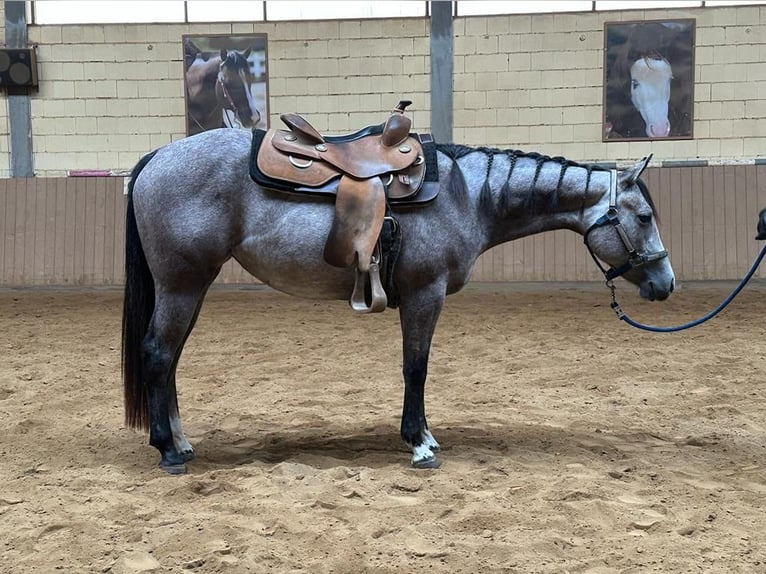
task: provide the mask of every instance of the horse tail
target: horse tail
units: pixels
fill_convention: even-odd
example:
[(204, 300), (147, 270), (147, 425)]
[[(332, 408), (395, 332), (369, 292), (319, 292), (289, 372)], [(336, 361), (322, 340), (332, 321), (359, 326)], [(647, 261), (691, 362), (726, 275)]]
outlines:
[(155, 155), (156, 150), (141, 158), (132, 171), (128, 185), (126, 219), (125, 262), (125, 282), (122, 324), (122, 371), (124, 394), (125, 422), (128, 427), (149, 431), (149, 413), (146, 389), (143, 383), (141, 351), (142, 345), (155, 305), (154, 283), (139, 236), (133, 202), (133, 189), (136, 180), (142, 170)]

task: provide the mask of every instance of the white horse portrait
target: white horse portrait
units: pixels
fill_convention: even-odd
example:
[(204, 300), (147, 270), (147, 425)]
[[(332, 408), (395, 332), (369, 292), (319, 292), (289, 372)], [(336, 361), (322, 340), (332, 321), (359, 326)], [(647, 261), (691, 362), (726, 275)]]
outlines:
[(646, 136), (654, 138), (662, 138), (670, 135), (671, 127), (668, 117), (668, 105), (671, 94), (672, 67), (666, 59), (660, 56), (645, 56), (638, 59), (630, 68), (631, 82), (631, 100), (643, 119), (645, 124)]
[(603, 141), (618, 140), (686, 139), (693, 136), (694, 43), (695, 28), (693, 19), (604, 23), (605, 39)]

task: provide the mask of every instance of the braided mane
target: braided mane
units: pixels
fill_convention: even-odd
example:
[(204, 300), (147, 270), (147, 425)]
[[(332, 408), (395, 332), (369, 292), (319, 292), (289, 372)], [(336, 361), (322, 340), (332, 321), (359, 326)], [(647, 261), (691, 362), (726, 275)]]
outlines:
[(510, 181), (518, 159), (525, 158), (534, 160), (536, 164), (535, 174), (529, 187), (525, 190), (526, 194), (523, 199), (524, 206), (528, 209), (533, 208), (539, 201), (536, 184), (543, 166), (550, 161), (560, 166), (560, 172), (557, 186), (546, 199), (542, 208), (555, 209), (558, 204), (558, 195), (567, 170), (571, 167), (579, 167), (587, 170), (586, 190), (589, 188), (592, 171), (610, 171), (606, 168), (595, 164), (581, 164), (562, 157), (551, 157), (535, 152), (526, 152), (518, 150), (502, 150), (497, 148), (483, 147), (472, 147), (456, 144), (437, 144), (437, 149), (453, 160), (453, 169), (457, 165), (457, 173), (452, 173), (452, 192), (466, 194), (464, 177), (457, 162), (460, 158), (476, 152), (485, 154), (488, 158), (485, 179), (479, 198), (482, 204), (494, 202), (489, 185), (489, 176), (495, 154), (508, 157), (510, 162), (510, 169), (500, 196), (505, 205), (497, 205), (496, 208), (507, 210), (510, 206)]

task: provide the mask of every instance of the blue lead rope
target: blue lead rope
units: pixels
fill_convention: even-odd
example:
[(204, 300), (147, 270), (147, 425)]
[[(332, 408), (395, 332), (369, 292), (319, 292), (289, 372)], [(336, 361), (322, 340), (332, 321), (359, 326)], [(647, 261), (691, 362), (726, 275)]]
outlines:
[(765, 244), (749, 271), (740, 283), (722, 303), (712, 311), (700, 318), (695, 320), (678, 326), (664, 327), (645, 325), (635, 321), (626, 315), (616, 300), (615, 293), (615, 287), (612, 281), (608, 280), (606, 284), (611, 290), (612, 302), (610, 306), (615, 312), (619, 319), (636, 328), (653, 332), (674, 332), (684, 330), (698, 325), (714, 317), (727, 306), (744, 287), (751, 278), (759, 266), (766, 253), (766, 246)]

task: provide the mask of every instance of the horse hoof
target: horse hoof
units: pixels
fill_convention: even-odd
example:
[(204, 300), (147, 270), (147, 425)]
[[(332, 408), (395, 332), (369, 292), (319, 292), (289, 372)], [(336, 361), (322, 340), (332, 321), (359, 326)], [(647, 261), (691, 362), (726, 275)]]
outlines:
[(412, 462), (412, 466), (417, 469), (436, 469), (440, 468), (440, 463), (436, 457), (432, 455), (432, 457), (419, 460), (415, 461), (414, 459)]
[(187, 469), (185, 464), (166, 464), (160, 463), (160, 468), (167, 473), (171, 475), (179, 475), (186, 474)]

